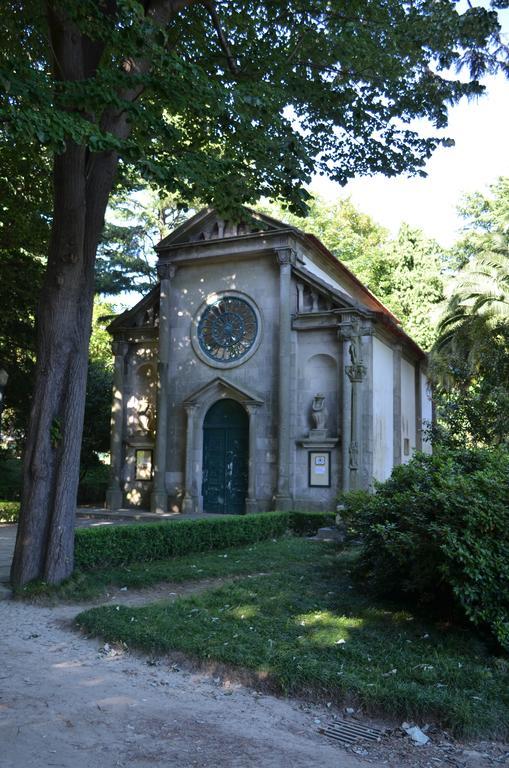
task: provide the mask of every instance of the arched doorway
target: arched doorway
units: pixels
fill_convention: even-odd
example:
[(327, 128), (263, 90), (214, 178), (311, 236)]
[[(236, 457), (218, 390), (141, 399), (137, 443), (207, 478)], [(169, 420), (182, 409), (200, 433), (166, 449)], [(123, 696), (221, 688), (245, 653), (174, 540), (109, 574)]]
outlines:
[(212, 405), (205, 416), (203, 430), (203, 481), (202, 490), (204, 511), (210, 513), (233, 514), (243, 514), (245, 510), (245, 502), (248, 484), (249, 436), (249, 421), (246, 411), (239, 403), (231, 399), (222, 399)]

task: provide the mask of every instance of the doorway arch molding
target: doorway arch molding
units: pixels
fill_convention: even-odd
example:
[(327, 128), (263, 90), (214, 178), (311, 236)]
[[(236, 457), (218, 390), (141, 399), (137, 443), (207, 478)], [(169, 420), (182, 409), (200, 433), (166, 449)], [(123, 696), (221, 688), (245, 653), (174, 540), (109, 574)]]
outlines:
[(203, 512), (203, 499), (201, 491), (201, 481), (203, 470), (203, 425), (206, 414), (212, 405), (222, 399), (231, 399), (243, 406), (249, 416), (249, 440), (248, 485), (246, 504), (246, 512), (255, 512), (257, 504), (256, 475), (257, 414), (264, 401), (249, 391), (231, 383), (222, 377), (217, 377), (194, 392), (183, 403), (186, 414), (185, 488), (182, 509), (182, 513), (194, 513)]

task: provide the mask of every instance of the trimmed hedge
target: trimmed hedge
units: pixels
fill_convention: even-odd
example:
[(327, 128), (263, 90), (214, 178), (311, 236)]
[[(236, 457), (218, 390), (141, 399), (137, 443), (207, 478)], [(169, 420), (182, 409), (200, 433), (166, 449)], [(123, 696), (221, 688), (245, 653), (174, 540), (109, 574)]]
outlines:
[(0, 500), (0, 523), (14, 523), (18, 521), (20, 505), (18, 501), (6, 501)]
[(175, 556), (249, 544), (265, 539), (282, 537), (289, 527), (289, 514), (284, 512), (268, 512), (254, 515), (231, 516), (227, 518), (196, 520), (183, 520), (155, 523), (131, 524), (123, 526), (112, 526), (75, 530), (75, 568), (84, 571), (100, 569), (138, 562), (145, 562), (165, 559)]
[(289, 514), (289, 526), (291, 531), (298, 536), (312, 536), (316, 534), (319, 528), (326, 527), (330, 527), (335, 525), (335, 513), (329, 512), (319, 512), (291, 511)]

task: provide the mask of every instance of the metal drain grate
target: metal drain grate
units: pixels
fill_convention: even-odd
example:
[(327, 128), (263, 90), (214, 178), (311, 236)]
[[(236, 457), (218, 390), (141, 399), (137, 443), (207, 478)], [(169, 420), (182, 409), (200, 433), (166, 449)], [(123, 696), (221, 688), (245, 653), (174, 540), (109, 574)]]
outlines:
[(371, 741), (377, 741), (383, 736), (383, 730), (376, 728), (365, 726), (353, 721), (335, 721), (319, 728), (319, 732), (346, 745), (352, 744), (358, 740), (363, 739)]

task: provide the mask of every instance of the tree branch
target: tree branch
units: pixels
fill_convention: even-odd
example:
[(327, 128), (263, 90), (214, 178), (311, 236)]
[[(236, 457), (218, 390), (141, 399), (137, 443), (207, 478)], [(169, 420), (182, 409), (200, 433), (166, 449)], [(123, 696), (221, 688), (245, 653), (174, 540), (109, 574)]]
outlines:
[(236, 75), (240, 72), (231, 51), (226, 37), (221, 26), (220, 20), (214, 3), (209, 0), (203, 0), (203, 5), (208, 11), (215, 29), (218, 36), (221, 47), (227, 59), (228, 67), (233, 74)]

